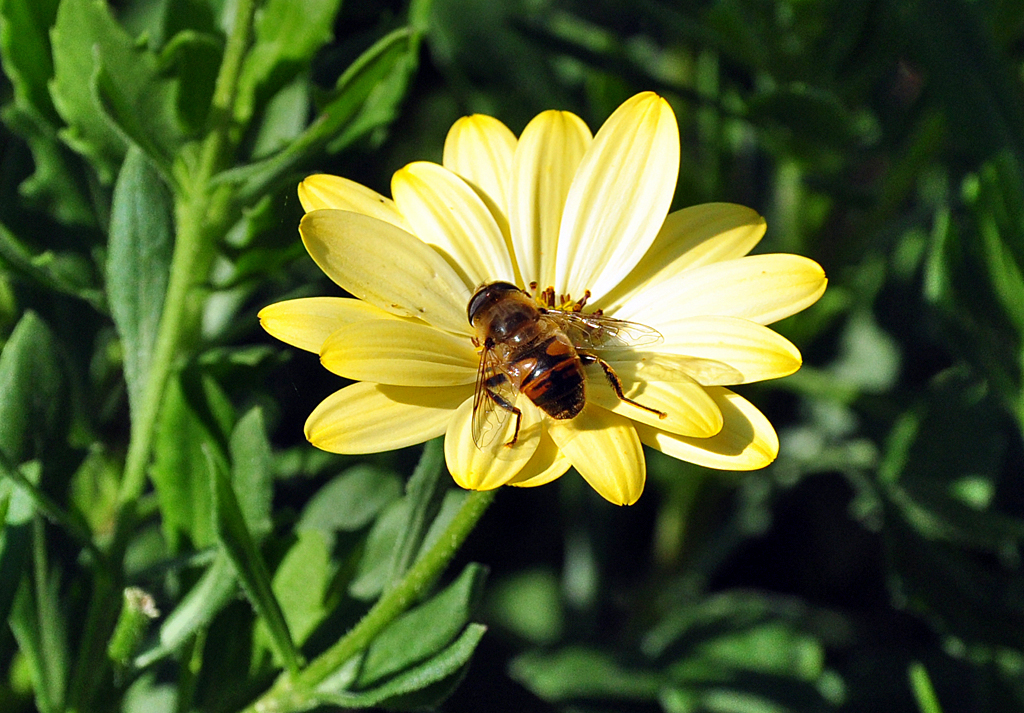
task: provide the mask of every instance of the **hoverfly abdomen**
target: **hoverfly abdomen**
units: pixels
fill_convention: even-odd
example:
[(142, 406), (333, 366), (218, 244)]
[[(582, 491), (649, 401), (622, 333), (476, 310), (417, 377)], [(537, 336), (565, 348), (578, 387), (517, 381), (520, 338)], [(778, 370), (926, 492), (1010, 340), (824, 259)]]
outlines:
[(551, 336), (545, 343), (536, 345), (540, 354), (536, 366), (520, 385), (520, 389), (536, 406), (555, 419), (567, 419), (577, 416), (585, 405), (585, 378), (581, 363), (573, 346), (561, 333)]

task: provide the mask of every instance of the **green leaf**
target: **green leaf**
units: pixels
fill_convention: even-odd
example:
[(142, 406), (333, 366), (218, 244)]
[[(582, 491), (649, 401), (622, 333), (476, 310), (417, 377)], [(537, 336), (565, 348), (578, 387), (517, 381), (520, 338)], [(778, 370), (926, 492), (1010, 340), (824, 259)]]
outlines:
[(171, 39), (161, 52), (161, 64), (176, 76), (177, 88), (175, 105), (178, 119), (188, 133), (198, 132), (206, 125), (216, 81), (223, 55), (223, 41), (215, 35), (188, 30), (182, 30)]
[(68, 126), (61, 134), (68, 145), (91, 160), (104, 184), (111, 181), (130, 143), (135, 143), (166, 173), (182, 141), (175, 114), (173, 83), (161, 79), (156, 56), (144, 48), (140, 48), (113, 18), (106, 3), (95, 0), (65, 0), (60, 5), (51, 35), (54, 60), (54, 78), (50, 88), (54, 104)]
[[(328, 614), (325, 600), (333, 577), (333, 568), (327, 541), (321, 532), (313, 530), (301, 530), (297, 532), (297, 539), (285, 555), (273, 575), (272, 587), (275, 597), (280, 604), (289, 630), (297, 645), (301, 646)], [(270, 648), (269, 631), (262, 619), (258, 624), (254, 638), (254, 646), (258, 648)]]
[(649, 632), (643, 643), (643, 652), (654, 660), (671, 663), (669, 670), (673, 681), (692, 683), (741, 680), (754, 674), (813, 681), (824, 671), (824, 651), (815, 638), (800, 629), (800, 622), (809, 616), (807, 608), (795, 600), (776, 598), (745, 592), (727, 592), (694, 602), (682, 603)]
[(212, 378), (189, 371), (170, 381), (164, 397), (154, 448), (154, 462), (150, 472), (155, 486), (162, 516), (162, 526), (171, 552), (178, 551), (183, 536), (189, 538), (195, 547), (204, 547), (215, 543), (210, 495), (210, 483), (206, 455), (207, 450), (222, 462), (226, 470), (229, 435), (234, 418), (234, 410), (228, 398)]
[(405, 498), (410, 504), (408, 520), (395, 547), (395, 554), (392, 564), (389, 583), (385, 589), (395, 585), (414, 562), (427, 536), (433, 521), (440, 510), (449, 482), (444, 473), (444, 456), (442, 439), (435, 439), (426, 443), (420, 459), (407, 485)]
[(57, 430), (67, 427), (64, 421), (64, 376), (56, 360), (57, 346), (49, 329), (34, 312), (27, 312), (20, 319), (0, 354), (0, 452), (10, 461), (16, 464), (46, 452), (47, 444), (56, 440)]
[(330, 153), (339, 152), (374, 131), (390, 125), (397, 117), (398, 109), (408, 90), (409, 83), (418, 67), (419, 32), (397, 30), (379, 41), (358, 59), (339, 79), (330, 99), (324, 103), (322, 113), (328, 117), (351, 116), (344, 126), (339, 125), (336, 137), (326, 146)]
[(92, 281), (94, 271), (91, 263), (77, 253), (46, 250), (41, 253), (35, 254), (12, 233), (0, 224), (0, 259), (12, 273), (17, 273), (45, 289), (79, 298), (87, 302), (100, 312), (106, 312), (106, 304), (103, 293)]
[(300, 658), (279, 603), (274, 594), (269, 573), (255, 540), (247, 525), (234, 489), (222, 465), (211, 453), (207, 458), (214, 510), (213, 515), (218, 542), (233, 566), (244, 591), (257, 614), (267, 627), (275, 654), (294, 675), (300, 668)]
[(327, 534), (338, 530), (354, 532), (371, 524), (381, 511), (401, 495), (401, 483), (397, 475), (369, 464), (361, 464), (349, 468), (320, 488), (307, 504), (297, 525), (297, 529), (316, 529)]
[(270, 0), (260, 10), (255, 23), (255, 39), (252, 48), (246, 57), (239, 80), (238, 97), (235, 106), (235, 120), (242, 126), (248, 125), (257, 107), (262, 105), (300, 73), (317, 50), (333, 38), (333, 24), (341, 0), (310, 0), (300, 3), (289, 0)]
[(655, 701), (666, 682), (664, 676), (654, 671), (621, 665), (610, 654), (592, 649), (579, 647), (570, 647), (552, 652), (535, 651), (520, 656), (513, 660), (510, 670), (511, 676), (546, 701), (559, 702), (579, 698), (602, 698), (625, 700)]
[(271, 512), (272, 498), (271, 448), (266, 435), (262, 410), (255, 406), (239, 420), (232, 433), (229, 445), (232, 471), (232, 482), (235, 492), (240, 494), (240, 506), (249, 530), (257, 541), (261, 541), (272, 529)]
[[(62, 605), (59, 598), (60, 583), (58, 575), (43, 571), (31, 579), (25, 578), (17, 594), (10, 618), (11, 630), (22, 654), (26, 657), (33, 681), (36, 705), (42, 713), (57, 713), (64, 710), (70, 656), (66, 632), (66, 607)], [(45, 557), (41, 565), (46, 568)]]
[(27, 141), (35, 164), (34, 173), (20, 185), (20, 190), (31, 205), (47, 212), (66, 223), (91, 224), (93, 220), (91, 207), (75, 177), (71, 152), (58, 140), (57, 131), (61, 122), (51, 99), (48, 85), (54, 72), (49, 33), (57, 14), (58, 0), (1, 0), (0, 5), (0, 58), (13, 90), (13, 102), (4, 107), (2, 113), (4, 122)]
[(561, 584), (556, 573), (548, 569), (537, 568), (517, 572), (498, 582), (488, 596), (488, 620), (533, 644), (552, 645), (560, 639), (565, 628), (565, 613), (561, 598)]
[[(5, 478), (0, 481), (0, 546), (0, 621), (6, 621), (11, 609), (18, 586), (27, 568), (32, 537), (31, 524), (34, 507), (30, 495), (22, 489), (14, 486), (13, 480)], [(41, 466), (37, 460), (22, 466), (25, 478), (37, 486), (40, 480)]]
[(435, 596), (396, 619), (374, 639), (368, 650), (354, 687), (364, 689), (433, 655), (451, 642), (467, 623), (478, 601), (487, 572), (483, 566), (471, 562), (455, 581)]
[(748, 105), (748, 117), (757, 126), (781, 128), (787, 141), (793, 142), (792, 149), (796, 151), (819, 149), (842, 150), (861, 144), (876, 131), (869, 116), (855, 114), (841, 104), (839, 98), (830, 93), (800, 84), (781, 87), (763, 93), (753, 98)]
[(442, 476), (443, 454), (440, 438), (426, 443), (421, 459), (407, 485), (406, 494), (402, 500), (391, 503), (377, 519), (371, 529), (357, 575), (349, 587), (350, 595), (360, 599), (372, 599), (395, 584), (419, 554), (443, 503), (447, 485)]
[(396, 545), (401, 538), (409, 518), (411, 505), (407, 499), (401, 499), (393, 502), (385, 508), (375, 521), (367, 537), (366, 545), (355, 576), (348, 589), (350, 595), (357, 599), (366, 601), (374, 599), (379, 596), (390, 579), (394, 559), (397, 553)]
[(237, 580), (233, 567), (225, 554), (219, 552), (214, 561), (188, 593), (167, 616), (160, 627), (158, 641), (135, 658), (134, 666), (139, 669), (144, 668), (156, 661), (175, 652), (179, 647), (210, 623), (216, 614), (235, 598)]
[(392, 710), (420, 710), (433, 707), (450, 693), (486, 630), (481, 624), (470, 624), (453, 643), (425, 662), (404, 671), (377, 688), (359, 693), (318, 693), (314, 699), (321, 704), (339, 706), (345, 708), (367, 708), (377, 706)]
[(380, 128), (392, 120), (418, 62), (419, 34), (405, 28), (394, 31), (378, 41), (358, 58), (339, 79), (336, 87), (322, 109), (320, 118), (282, 151), (262, 161), (222, 173), (217, 180), (237, 184), (240, 203), (251, 203), (269, 191), (271, 187), (306, 163), (318, 157), (330, 142), (332, 150), (338, 151), (372, 130)]
[(169, 275), (173, 244), (173, 199), (154, 167), (140, 150), (133, 148), (128, 151), (113, 191), (106, 271), (107, 293), (112, 317), (122, 343), (125, 376), (132, 416), (137, 418), (149, 380), (150, 363), (158, 332)]
[(58, 117), (53, 105), (48, 88), (54, 69), (48, 32), (53, 25), (57, 14), (59, 0), (1, 0), (0, 5), (0, 54), (3, 60), (4, 72), (11, 83), (14, 94), (14, 104), (20, 110), (33, 115), (51, 124), (57, 124)]

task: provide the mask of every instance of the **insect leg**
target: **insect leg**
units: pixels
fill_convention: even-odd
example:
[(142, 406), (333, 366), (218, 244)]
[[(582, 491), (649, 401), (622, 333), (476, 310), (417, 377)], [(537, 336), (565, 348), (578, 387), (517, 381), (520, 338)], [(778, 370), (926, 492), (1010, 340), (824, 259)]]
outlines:
[[(498, 407), (511, 413), (515, 416), (515, 425), (513, 434), (511, 440), (504, 444), (508, 447), (514, 446), (517, 441), (520, 430), (522, 411), (491, 388), (487, 388), (485, 391), (487, 397)], [(504, 379), (504, 375), (496, 375)]]
[(667, 414), (651, 407), (646, 406), (634, 400), (627, 397), (624, 393), (621, 381), (611, 366), (605, 361), (596, 355), (580, 351), (577, 353), (584, 364), (598, 363), (601, 367), (606, 378), (615, 393), (619, 399), (640, 408), (657, 415), (660, 418), (666, 418)]

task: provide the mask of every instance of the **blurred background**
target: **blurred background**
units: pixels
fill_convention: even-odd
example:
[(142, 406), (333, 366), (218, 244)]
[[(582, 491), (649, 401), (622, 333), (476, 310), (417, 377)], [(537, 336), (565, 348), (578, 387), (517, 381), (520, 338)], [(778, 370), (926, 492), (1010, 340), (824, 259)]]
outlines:
[[(323, 591), (346, 602), (374, 519), (398, 495), (422, 448), (364, 458), (317, 454), (302, 438), (302, 423), (317, 403), (341, 385), (313, 356), (265, 337), (254, 315), (262, 306), (288, 297), (340, 294), (305, 254), (298, 239), (297, 179), (316, 170), (346, 176), (388, 195), (391, 173), (412, 160), (440, 160), (446, 130), (458, 117), (476, 112), (497, 116), (518, 134), (533, 116), (550, 107), (575, 111), (595, 130), (620, 102), (640, 90), (654, 90), (669, 99), (681, 124), (682, 162), (674, 208), (712, 201), (740, 202), (764, 214), (769, 230), (755, 252), (791, 252), (814, 258), (831, 280), (819, 304), (774, 326), (802, 350), (805, 366), (793, 377), (737, 389), (766, 413), (781, 435), (780, 458), (764, 471), (742, 474), (711, 472), (649, 452), (648, 489), (633, 508), (610, 507), (572, 473), (541, 489), (503, 489), (457, 559), (490, 568), (474, 619), (490, 627), (449, 699), (430, 703), (445, 711), (796, 711), (991, 712), (1024, 710), (1024, 449), (1024, 83), (1024, 7), (1016, 0), (708, 0), (704, 2), (532, 0), (440, 0), (415, 4), (350, 0), (323, 21), (323, 40), (278, 63), (254, 92), (250, 123), (241, 127), (236, 161), (255, 165), (301, 139), (313, 115), (340, 95), (338, 78), (379, 39), (410, 25), (422, 33), (403, 67), (376, 80), (364, 124), (295, 158), (263, 183), (216, 246), (178, 399), (215, 390), (216, 418), (260, 405), (273, 453), (272, 525), (262, 547), (273, 569), (295, 543), (293, 529), (329, 484), (361, 472), (380, 502), (344, 527), (324, 565)], [(4, 119), (0, 142), (0, 337), (7, 339), (28, 310), (48, 324), (55, 366), (32, 389), (43, 406), (26, 414), (0, 403), (0, 437), (17, 428), (22, 449), (49, 449), (43, 489), (98, 536), (108, 529), (130, 422), (118, 343), (103, 296), (112, 182), (124, 157), (82, 150), (63, 102), (31, 95), (62, 69), (26, 69), (60, 34), (27, 33), (19, 1), (0, 1)], [(211, 537), (169, 511), (160, 477), (127, 556), (126, 573), (171, 609), (206, 565), (197, 557)], [(206, 622), (208, 635), (193, 654), (210, 663), (197, 675), (184, 708), (155, 704), (170, 679), (167, 658), (130, 710), (235, 710), (239, 699), (216, 691), (216, 676), (248, 677), (249, 696), (269, 680), (257, 663), (258, 635), (229, 646), (216, 634), (254, 627), (248, 606), (235, 600)], [(170, 38), (185, 29), (217, 35), (224, 2), (124, 1), (111, 10), (127, 34), (166, 60)], [(89, 566), (61, 524), (36, 516), (34, 565), (50, 572), (52, 595), (33, 609), (80, 620)], [(25, 633), (0, 632), (1, 709), (24, 712), (41, 707), (25, 659)], [(348, 617), (322, 614), (306, 647), (320, 647)], [(71, 679), (80, 633), (67, 624), (59, 635)], [(44, 2), (33, 27), (54, 23), (58, 2)], [(30, 460), (28, 452), (7, 451), (14, 463)]]

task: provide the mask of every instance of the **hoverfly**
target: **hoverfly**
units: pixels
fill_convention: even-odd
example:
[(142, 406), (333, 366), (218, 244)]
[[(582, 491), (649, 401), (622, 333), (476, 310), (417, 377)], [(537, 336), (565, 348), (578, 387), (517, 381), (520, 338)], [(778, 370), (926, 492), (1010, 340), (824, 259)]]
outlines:
[[(515, 405), (517, 394), (521, 393), (553, 419), (570, 419), (581, 413), (586, 401), (584, 365), (598, 363), (618, 398), (662, 417), (663, 413), (625, 397), (621, 382), (609, 364), (589, 350), (646, 346), (662, 341), (662, 335), (651, 327), (593, 313), (585, 314), (580, 311), (587, 298), (575, 304), (572, 311), (542, 308), (529, 293), (508, 282), (494, 282), (478, 288), (467, 305), (469, 322), (476, 330), (475, 344), (481, 351), (472, 416), (472, 435), (478, 447), (484, 451), (495, 445), (495, 439), (506, 430), (508, 419), (514, 415), (516, 419), (511, 439), (504, 444), (511, 447), (518, 441), (522, 412)], [(548, 289), (546, 303), (554, 304), (553, 291)]]

